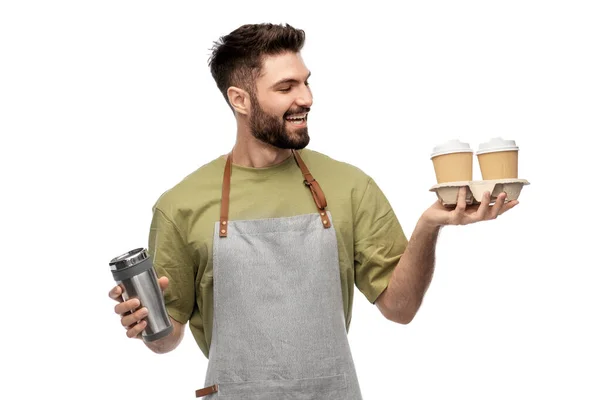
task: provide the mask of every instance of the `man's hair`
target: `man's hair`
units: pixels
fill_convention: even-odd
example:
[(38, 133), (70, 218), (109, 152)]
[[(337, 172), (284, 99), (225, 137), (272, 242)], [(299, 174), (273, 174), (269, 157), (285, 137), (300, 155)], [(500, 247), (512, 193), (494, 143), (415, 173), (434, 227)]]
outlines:
[(269, 23), (261, 24), (247, 24), (240, 27), (215, 42), (208, 62), (213, 78), (228, 104), (227, 89), (231, 86), (237, 86), (254, 95), (255, 81), (261, 73), (263, 57), (276, 55), (288, 52), (298, 52), (304, 47), (305, 35), (303, 30), (294, 28), (288, 24), (282, 25), (277, 25)]

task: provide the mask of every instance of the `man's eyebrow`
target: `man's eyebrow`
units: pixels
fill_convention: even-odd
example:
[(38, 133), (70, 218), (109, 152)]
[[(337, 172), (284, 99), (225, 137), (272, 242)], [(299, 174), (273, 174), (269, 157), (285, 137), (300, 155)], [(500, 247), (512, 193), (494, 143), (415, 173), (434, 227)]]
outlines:
[[(298, 83), (300, 82), (296, 79), (290, 78), (285, 78), (276, 82), (275, 84), (271, 85), (271, 89), (272, 88), (285, 83)], [(305, 80), (305, 81), (308, 80), (311, 75), (311, 72), (309, 72)]]

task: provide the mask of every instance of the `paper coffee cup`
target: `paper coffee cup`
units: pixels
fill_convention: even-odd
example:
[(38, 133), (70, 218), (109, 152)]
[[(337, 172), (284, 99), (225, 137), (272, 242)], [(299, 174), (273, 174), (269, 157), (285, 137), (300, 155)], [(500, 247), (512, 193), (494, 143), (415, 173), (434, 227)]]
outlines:
[(461, 142), (455, 139), (435, 146), (431, 155), (431, 159), (433, 163), (437, 181), (438, 184), (449, 182), (464, 181), (472, 181), (473, 156), (473, 152), (468, 143)]
[(513, 178), (518, 179), (518, 148), (514, 140), (505, 140), (499, 137), (491, 139), (487, 142), (480, 144), (477, 153), (478, 162), (483, 180), (506, 179)]

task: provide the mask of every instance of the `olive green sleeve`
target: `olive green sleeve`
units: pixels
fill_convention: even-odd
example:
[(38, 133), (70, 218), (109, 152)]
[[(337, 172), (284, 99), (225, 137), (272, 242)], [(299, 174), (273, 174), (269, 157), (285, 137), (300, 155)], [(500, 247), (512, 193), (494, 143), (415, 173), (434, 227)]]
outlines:
[(153, 206), (153, 214), (149, 237), (148, 250), (153, 260), (153, 264), (158, 277), (166, 276), (170, 280), (164, 294), (165, 302), (168, 313), (175, 320), (183, 324), (187, 323), (192, 313), (195, 301), (194, 270), (191, 258), (180, 233), (175, 224), (159, 209)]
[(392, 208), (384, 194), (373, 180), (369, 179), (364, 193), (354, 214), (355, 272), (355, 281), (358, 288), (370, 302), (374, 303), (380, 294), (387, 288), (391, 275), (407, 245), (407, 240), (400, 224)]

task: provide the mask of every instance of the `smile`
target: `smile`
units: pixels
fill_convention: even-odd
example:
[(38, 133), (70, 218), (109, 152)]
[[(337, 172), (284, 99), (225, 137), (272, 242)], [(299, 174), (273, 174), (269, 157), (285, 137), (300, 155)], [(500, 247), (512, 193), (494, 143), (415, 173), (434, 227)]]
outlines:
[(306, 122), (308, 113), (304, 113), (302, 114), (298, 114), (289, 116), (285, 118), (285, 119), (293, 124), (300, 125)]

